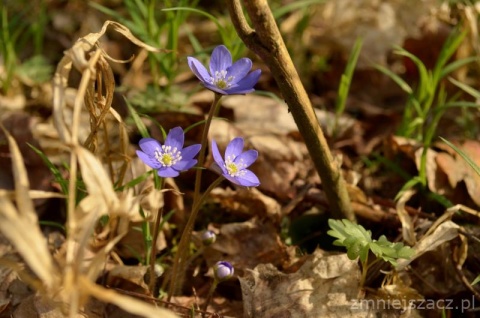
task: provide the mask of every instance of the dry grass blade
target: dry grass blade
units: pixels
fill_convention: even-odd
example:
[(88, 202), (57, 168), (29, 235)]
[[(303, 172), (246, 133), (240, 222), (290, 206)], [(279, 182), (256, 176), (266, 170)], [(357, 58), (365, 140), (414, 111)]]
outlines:
[(109, 177), (98, 158), (96, 157), (90, 152), (84, 148), (78, 146), (74, 151), (76, 152), (81, 168), (83, 179), (87, 188), (88, 193), (93, 194), (106, 205), (105, 208), (112, 208), (117, 204), (118, 200)]
[(397, 213), (401, 222), (402, 226), (402, 232), (404, 240), (410, 245), (412, 246), (416, 244), (415, 228), (414, 227), (413, 222), (410, 216), (405, 208), (407, 201), (417, 192), (411, 189), (404, 192), (402, 196), (399, 199), (396, 205)]
[(6, 135), (9, 146), (12, 162), (12, 169), (14, 178), (15, 188), (15, 197), (19, 212), (32, 223), (37, 222), (37, 218), (32, 201), (30, 199), (28, 194), (29, 188), (29, 184), (27, 172), (24, 164), (22, 155), (16, 142), (7, 130), (2, 126), (0, 126)]
[(162, 50), (151, 46), (144, 43), (135, 37), (128, 28), (117, 22), (111, 21), (106, 21), (103, 25), (101, 30), (96, 33), (91, 33), (86, 36), (79, 39), (68, 53), (67, 53), (75, 65), (80, 71), (88, 67), (89, 62), (85, 58), (85, 52), (90, 51), (93, 47), (97, 45), (99, 38), (103, 36), (109, 26), (119, 33), (123, 35), (133, 43), (149, 51), (154, 52), (161, 52)]
[[(44, 191), (38, 190), (29, 190), (28, 193), (29, 198), (34, 199), (40, 199), (59, 198), (65, 198), (65, 195), (58, 193)], [(12, 200), (14, 200), (16, 195), (15, 191), (11, 191), (0, 189), (0, 195), (4, 195), (11, 199)]]
[(171, 312), (165, 309), (155, 307), (146, 303), (130, 297), (124, 296), (111, 290), (109, 290), (94, 284), (85, 278), (81, 278), (79, 282), (82, 289), (89, 293), (99, 300), (113, 304), (131, 313), (150, 318), (178, 318), (178, 316)]
[(0, 215), (0, 230), (10, 241), (22, 256), (30, 267), (41, 280), (48, 289), (54, 286), (56, 280), (55, 275), (56, 271), (53, 264), (52, 259), (48, 250), (47, 243), (38, 226), (38, 219), (33, 204), (29, 195), (29, 183), (23, 159), (16, 142), (6, 129), (1, 126), (7, 138), (12, 158), (12, 169), (14, 173), (15, 189), (15, 196), (17, 209), (4, 192), (0, 193), (0, 205), (2, 208)]

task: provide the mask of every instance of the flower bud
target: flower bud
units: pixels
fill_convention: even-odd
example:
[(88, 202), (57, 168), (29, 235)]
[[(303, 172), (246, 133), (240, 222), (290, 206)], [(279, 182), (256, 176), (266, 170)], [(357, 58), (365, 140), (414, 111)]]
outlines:
[(212, 244), (216, 241), (216, 235), (213, 231), (209, 230), (205, 230), (201, 235), (201, 238), (203, 245), (208, 246)]
[(215, 264), (214, 269), (214, 273), (215, 279), (219, 282), (227, 280), (232, 277), (234, 273), (234, 269), (232, 265), (229, 262), (225, 261), (220, 261)]

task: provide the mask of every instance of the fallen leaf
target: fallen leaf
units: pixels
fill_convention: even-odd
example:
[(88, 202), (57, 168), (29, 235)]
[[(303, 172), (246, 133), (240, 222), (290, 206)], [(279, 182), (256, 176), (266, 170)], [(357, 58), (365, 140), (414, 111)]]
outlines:
[(210, 268), (219, 260), (224, 259), (230, 261), (236, 270), (241, 271), (247, 268), (252, 268), (261, 263), (272, 263), (279, 267), (290, 263), (291, 259), (291, 253), (281, 240), (278, 234), (278, 227), (266, 219), (262, 219), (255, 217), (250, 220), (240, 223), (232, 223), (221, 225), (218, 231), (216, 242), (209, 247), (205, 252), (205, 258)]
[(271, 264), (260, 264), (252, 270), (247, 271), (244, 277), (239, 278), (243, 295), (245, 317), (277, 318), (282, 317), (365, 317), (365, 312), (356, 312), (352, 307), (352, 300), (357, 298), (360, 291), (359, 281), (360, 273), (357, 263), (348, 259), (347, 254), (329, 255), (317, 250), (314, 254), (310, 255), (307, 260), (296, 273), (284, 274)]

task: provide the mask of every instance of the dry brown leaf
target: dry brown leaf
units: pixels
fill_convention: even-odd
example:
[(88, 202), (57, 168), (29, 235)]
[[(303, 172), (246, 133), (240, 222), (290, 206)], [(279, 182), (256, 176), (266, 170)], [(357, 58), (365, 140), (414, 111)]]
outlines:
[(264, 318), (285, 317), (365, 317), (365, 312), (357, 312), (353, 309), (351, 300), (356, 299), (360, 291), (359, 283), (360, 273), (357, 263), (348, 259), (347, 254), (329, 255), (317, 250), (314, 254), (310, 255), (307, 260), (296, 273), (284, 274), (270, 264), (262, 264), (247, 272), (245, 276), (239, 279), (241, 284), (244, 304), (244, 317), (260, 317)]
[[(456, 153), (451, 154), (445, 152), (437, 154), (435, 160), (438, 165), (438, 169), (448, 177), (448, 186), (454, 188), (458, 186), (459, 182), (464, 181), (469, 195), (470, 197), (477, 206), (480, 206), (480, 176), (475, 171), (461, 156)], [(472, 161), (478, 165), (480, 165), (480, 142), (473, 140), (467, 140), (461, 144), (455, 145), (468, 156)], [(445, 192), (445, 185), (442, 186), (444, 187), (437, 190), (440, 193)], [(429, 179), (431, 174), (428, 174)]]
[(455, 238), (459, 235), (459, 226), (451, 221), (446, 221), (438, 226), (432, 233), (423, 237), (417, 243), (413, 248), (415, 250), (415, 254), (409, 259), (401, 259), (397, 262), (398, 266), (395, 268), (399, 271), (402, 270), (413, 261), (422, 255), (429, 251), (435, 250), (438, 246)]
[(282, 215), (280, 204), (275, 200), (259, 191), (258, 189), (254, 188), (247, 189), (243, 187), (239, 187), (238, 189), (233, 190), (229, 188), (225, 189), (220, 188), (216, 188), (211, 192), (211, 196), (215, 202), (220, 204), (225, 209), (229, 210), (230, 212), (237, 213), (241, 215), (256, 216), (262, 218), (267, 217), (276, 223), (279, 222)]
[[(144, 293), (148, 291), (148, 286), (145, 282), (144, 276), (149, 271), (149, 266), (135, 266), (117, 265), (108, 272), (107, 281), (107, 286), (127, 290), (126, 288), (122, 287), (124, 285), (136, 285), (135, 289), (143, 289)], [(130, 291), (133, 291), (131, 289), (127, 289)]]
[(255, 217), (248, 221), (240, 223), (231, 223), (222, 225), (216, 232), (218, 233), (216, 242), (205, 251), (205, 257), (209, 266), (213, 266), (219, 259), (225, 259), (231, 262), (236, 269), (240, 270), (254, 267), (260, 263), (272, 263), (277, 266), (282, 266), (291, 262), (291, 257), (287, 247), (283, 243), (278, 234), (278, 226), (267, 219), (262, 219)]
[[(58, 306), (58, 304), (51, 300), (40, 295), (31, 295), (23, 300), (18, 306), (13, 314), (14, 318), (32, 317), (45, 318), (65, 318), (66, 316), (61, 310)], [(83, 316), (79, 314), (72, 316), (76, 318), (80, 318)]]
[[(466, 184), (468, 192), (473, 201), (480, 207), (480, 176), (473, 169), (463, 158), (457, 157), (457, 161), (464, 166), (465, 174), (463, 179)], [(472, 140), (468, 140), (459, 147), (477, 166), (480, 166), (480, 142)]]
[[(428, 149), (426, 156), (426, 170), (427, 182), (429, 189), (433, 192), (443, 195), (453, 201), (461, 201), (469, 198), (480, 207), (480, 177), (461, 156), (449, 148), (446, 148), (441, 144), (435, 146), (441, 150), (439, 151)], [(419, 143), (413, 140), (396, 136), (392, 136), (389, 143), (385, 143), (385, 151), (388, 158), (396, 157), (401, 164), (401, 168), (407, 172), (414, 174), (420, 172), (421, 158), (424, 149)], [(472, 140), (468, 140), (460, 144), (455, 145), (473, 160), (478, 165), (480, 165), (480, 142)], [(468, 192), (468, 196), (464, 193), (463, 188), (459, 187), (462, 181), (464, 182)]]
[(365, 41), (358, 62), (358, 67), (363, 68), (371, 67), (372, 63), (385, 63), (389, 52), (394, 45), (402, 45), (406, 38), (415, 38), (419, 36), (422, 28), (426, 25), (431, 28), (433, 23), (434, 27), (441, 22), (434, 16), (441, 10), (436, 0), (429, 0), (418, 2), (407, 2), (399, 0), (382, 1), (370, 0), (331, 0), (319, 5), (319, 10), (314, 13), (311, 26), (304, 37), (309, 40), (307, 45), (317, 52), (323, 52), (328, 49), (332, 50), (341, 47), (347, 56), (359, 36)]

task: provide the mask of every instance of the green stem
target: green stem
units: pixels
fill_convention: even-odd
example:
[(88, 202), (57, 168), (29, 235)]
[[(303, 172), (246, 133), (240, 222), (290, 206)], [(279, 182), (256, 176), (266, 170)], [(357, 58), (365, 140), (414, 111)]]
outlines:
[(171, 298), (183, 281), (183, 275), (182, 271), (185, 267), (186, 261), (187, 261), (186, 256), (190, 240), (191, 232), (193, 230), (194, 222), (199, 211), (201, 205), (205, 200), (208, 196), (211, 191), (216, 187), (225, 179), (221, 176), (211, 184), (203, 194), (198, 200), (194, 201), (192, 211), (182, 234), (175, 257), (171, 275), (170, 276), (170, 281), (168, 297), (168, 302), (170, 302)]
[[(202, 168), (205, 162), (206, 152), (208, 141), (208, 134), (211, 122), (219, 107), (222, 95), (215, 93), (214, 99), (211, 107), (207, 116), (204, 129), (202, 134), (201, 145), (201, 149), (198, 158), (198, 167)], [(194, 197), (194, 204), (197, 200), (200, 192), (202, 172), (202, 169), (198, 169), (196, 172), (195, 180)]]
[(368, 271), (368, 253), (365, 260), (365, 262), (362, 262), (362, 274), (360, 283), (360, 287), (363, 287), (366, 280), (366, 276)]
[(182, 234), (174, 261), (169, 289), (168, 298), (169, 301), (177, 289), (183, 282), (183, 275), (179, 272), (185, 267), (186, 257), (192, 229), (193, 229), (194, 222), (197, 216), (200, 205), (210, 191), (223, 180), (223, 177), (219, 179), (211, 185), (203, 195), (203, 196), (199, 198), (201, 185), (202, 171), (205, 161), (207, 145), (208, 145), (208, 134), (211, 123), (219, 107), (222, 95), (215, 92), (213, 101), (206, 119), (201, 139), (201, 149), (198, 158), (198, 167), (201, 168), (196, 171), (194, 193), (194, 197), (192, 211)]

